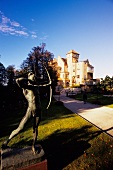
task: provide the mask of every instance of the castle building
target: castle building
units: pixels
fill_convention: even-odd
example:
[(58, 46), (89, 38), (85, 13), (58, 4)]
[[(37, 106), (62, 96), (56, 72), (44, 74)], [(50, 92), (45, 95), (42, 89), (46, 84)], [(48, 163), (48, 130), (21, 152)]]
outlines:
[(66, 86), (81, 85), (85, 85), (85, 84), (89, 85), (93, 85), (93, 79), (94, 67), (90, 64), (88, 59), (84, 61), (79, 61), (79, 55), (81, 55), (77, 52), (73, 50), (71, 50), (66, 54), (66, 58), (63, 58), (60, 56), (59, 55), (57, 60), (56, 58), (57, 66), (58, 80), (61, 85)]

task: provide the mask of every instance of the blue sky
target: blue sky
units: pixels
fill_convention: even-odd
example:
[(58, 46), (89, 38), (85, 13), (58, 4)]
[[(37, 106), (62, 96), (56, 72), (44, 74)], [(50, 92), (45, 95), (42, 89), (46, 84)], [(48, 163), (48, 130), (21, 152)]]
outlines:
[(46, 43), (46, 49), (54, 54), (54, 57), (57, 58), (59, 54), (62, 57), (66, 57), (66, 53), (72, 49), (80, 53), (79, 61), (89, 59), (90, 64), (94, 65), (94, 78), (106, 77), (106, 75), (113, 76), (113, 0), (0, 0), (0, 60), (4, 65), (6, 67), (10, 65), (15, 65), (16, 68), (19, 68), (20, 64), (28, 57), (28, 53), (32, 50), (32, 48), (41, 44), (42, 43)]

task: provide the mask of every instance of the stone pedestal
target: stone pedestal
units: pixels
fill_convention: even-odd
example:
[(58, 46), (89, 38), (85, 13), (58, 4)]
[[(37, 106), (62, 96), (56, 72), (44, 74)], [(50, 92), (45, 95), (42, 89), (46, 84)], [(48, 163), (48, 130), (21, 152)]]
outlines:
[(45, 158), (45, 154), (43, 148), (42, 149), (41, 145), (36, 145), (36, 149), (38, 152), (38, 153), (34, 155), (31, 149), (31, 146), (23, 148), (8, 148), (4, 150), (1, 150), (1, 170), (47, 170), (47, 160)]

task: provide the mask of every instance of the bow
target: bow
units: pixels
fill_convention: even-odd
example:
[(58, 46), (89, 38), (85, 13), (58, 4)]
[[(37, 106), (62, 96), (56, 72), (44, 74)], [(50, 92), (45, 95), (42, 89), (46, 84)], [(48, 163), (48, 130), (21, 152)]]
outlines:
[[(48, 106), (46, 107), (46, 111), (48, 109), (51, 103), (52, 93), (52, 89), (50, 85), (50, 96)], [(51, 79), (48, 71), (44, 64), (42, 62), (42, 64), (45, 69), (49, 79), (49, 83), (51, 86), (52, 81), (51, 83)]]
[[(52, 82), (51, 83), (51, 79), (48, 71), (44, 63), (39, 59), (39, 60), (42, 64), (42, 65), (45, 69), (49, 79), (49, 84), (48, 85), (51, 85)], [(48, 106), (46, 107), (46, 111), (48, 109), (51, 103), (52, 94), (52, 90), (51, 86), (50, 87), (50, 96)], [(34, 70), (36, 76), (36, 71), (35, 66), (34, 64)]]

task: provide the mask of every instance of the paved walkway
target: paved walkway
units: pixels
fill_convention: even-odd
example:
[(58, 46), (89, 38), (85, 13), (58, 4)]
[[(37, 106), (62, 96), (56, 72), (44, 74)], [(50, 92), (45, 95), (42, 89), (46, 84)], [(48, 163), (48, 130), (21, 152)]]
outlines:
[[(83, 101), (74, 100), (74, 99), (68, 97), (67, 98), (65, 93), (62, 93), (60, 96), (60, 101), (62, 101), (63, 102), (65, 107), (72, 111), (72, 112), (77, 114), (84, 118), (90, 122), (95, 125), (99, 128), (103, 130), (111, 136), (113, 136), (113, 108), (109, 108), (104, 106), (99, 106), (94, 104), (88, 103), (84, 104)], [(54, 96), (56, 100), (59, 100), (59, 96), (57, 95)], [(109, 98), (108, 99), (109, 101)]]

